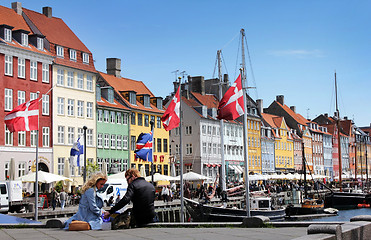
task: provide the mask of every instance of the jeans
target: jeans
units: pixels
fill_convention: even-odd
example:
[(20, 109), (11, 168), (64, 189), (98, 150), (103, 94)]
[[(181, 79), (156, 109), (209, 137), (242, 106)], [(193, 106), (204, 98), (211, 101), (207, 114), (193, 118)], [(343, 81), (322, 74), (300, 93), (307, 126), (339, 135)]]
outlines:
[(65, 200), (61, 200), (61, 208), (63, 211), (65, 204)]

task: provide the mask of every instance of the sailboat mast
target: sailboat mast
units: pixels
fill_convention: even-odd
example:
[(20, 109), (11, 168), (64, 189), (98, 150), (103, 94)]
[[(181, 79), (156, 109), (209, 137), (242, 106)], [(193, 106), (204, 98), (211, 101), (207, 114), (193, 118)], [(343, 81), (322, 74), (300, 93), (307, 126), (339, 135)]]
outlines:
[(335, 86), (336, 102), (336, 106), (337, 120), (337, 124), (338, 142), (338, 150), (339, 168), (339, 178), (340, 192), (342, 192), (342, 165), (341, 148), (341, 144), (340, 139), (341, 141), (340, 134), (340, 116), (338, 106), (337, 86), (336, 71), (335, 73)]
[(179, 141), (180, 149), (179, 147), (180, 163), (180, 185), (181, 199), (180, 197), (181, 203), (181, 207), (180, 212), (181, 216), (180, 222), (183, 223), (184, 223), (184, 194), (183, 175), (183, 148), (182, 133), (183, 135), (182, 126), (182, 120), (183, 116), (182, 111), (182, 94), (181, 81), (181, 77), (178, 77), (179, 81), (180, 92), (179, 97), (180, 98), (179, 105), (179, 112), (180, 116), (179, 129), (180, 134)]
[(305, 151), (305, 146), (304, 139), (303, 137), (302, 148), (302, 171), (304, 175), (303, 174), (304, 178), (304, 198), (307, 199), (308, 197), (307, 191), (306, 176), (306, 168)]
[[(225, 191), (226, 189), (226, 171), (224, 153), (224, 123), (222, 118), (220, 121), (220, 126), (221, 146), (221, 183), (222, 191)], [(221, 65), (221, 50), (217, 50), (218, 67), (219, 87), (219, 101), (221, 101), (223, 93), (222, 86), (223, 83)]]
[(244, 110), (243, 124), (244, 132), (243, 136), (244, 138), (244, 159), (245, 169), (244, 173), (245, 177), (246, 201), (246, 207), (247, 217), (250, 217), (250, 209), (249, 188), (249, 180), (248, 173), (249, 169), (248, 154), (248, 145), (247, 140), (248, 136), (247, 127), (247, 96), (246, 98), (247, 92), (247, 87), (245, 71), (245, 55), (244, 44), (245, 34), (244, 29), (241, 29), (241, 41), (242, 45), (241, 49), (242, 53), (242, 68), (240, 69), (241, 73), (242, 87), (243, 92)]

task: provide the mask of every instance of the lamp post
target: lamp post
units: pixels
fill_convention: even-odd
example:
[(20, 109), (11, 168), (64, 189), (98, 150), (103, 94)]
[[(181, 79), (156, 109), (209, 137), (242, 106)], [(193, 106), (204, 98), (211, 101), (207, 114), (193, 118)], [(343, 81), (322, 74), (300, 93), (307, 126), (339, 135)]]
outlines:
[(83, 152), (84, 156), (84, 165), (83, 180), (84, 184), (86, 181), (86, 169), (87, 165), (86, 156), (86, 134), (87, 126), (83, 126), (84, 143), (83, 149), (84, 148)]

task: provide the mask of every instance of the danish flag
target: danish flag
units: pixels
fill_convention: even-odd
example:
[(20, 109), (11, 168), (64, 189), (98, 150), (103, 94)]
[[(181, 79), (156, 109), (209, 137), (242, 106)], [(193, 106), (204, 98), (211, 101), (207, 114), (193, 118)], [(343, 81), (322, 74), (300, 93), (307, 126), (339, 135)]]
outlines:
[(169, 131), (174, 128), (178, 127), (180, 122), (180, 86), (179, 86), (177, 91), (171, 102), (165, 112), (161, 118), (161, 120), (165, 129), (165, 130)]
[(5, 116), (5, 123), (10, 132), (25, 131), (38, 130), (39, 103), (39, 98), (36, 99), (31, 101), (29, 101), (20, 105), (15, 108)]
[(240, 116), (244, 114), (244, 108), (243, 93), (241, 79), (241, 75), (239, 75), (235, 82), (233, 84), (227, 91), (219, 103), (218, 110), (218, 114), (217, 118), (220, 119), (230, 120), (234, 120)]

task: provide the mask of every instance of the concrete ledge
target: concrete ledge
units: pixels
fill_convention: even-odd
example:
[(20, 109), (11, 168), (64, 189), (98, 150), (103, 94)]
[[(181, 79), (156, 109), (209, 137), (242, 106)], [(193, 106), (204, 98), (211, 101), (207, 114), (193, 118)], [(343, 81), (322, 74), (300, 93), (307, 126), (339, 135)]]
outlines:
[(371, 215), (358, 215), (360, 216), (355, 216), (350, 219), (350, 222), (361, 221), (367, 221), (371, 222)]
[(308, 235), (293, 239), (294, 240), (336, 240), (336, 236), (332, 234), (328, 234), (320, 233), (321, 234), (316, 234)]
[(371, 239), (371, 222), (360, 221), (358, 222), (353, 222), (342, 225), (343, 230), (342, 235), (342, 239), (347, 240), (367, 240)]
[(341, 237), (342, 229), (341, 225), (323, 225), (313, 224), (308, 227), (307, 232), (308, 235), (322, 233), (329, 234), (333, 234)]

